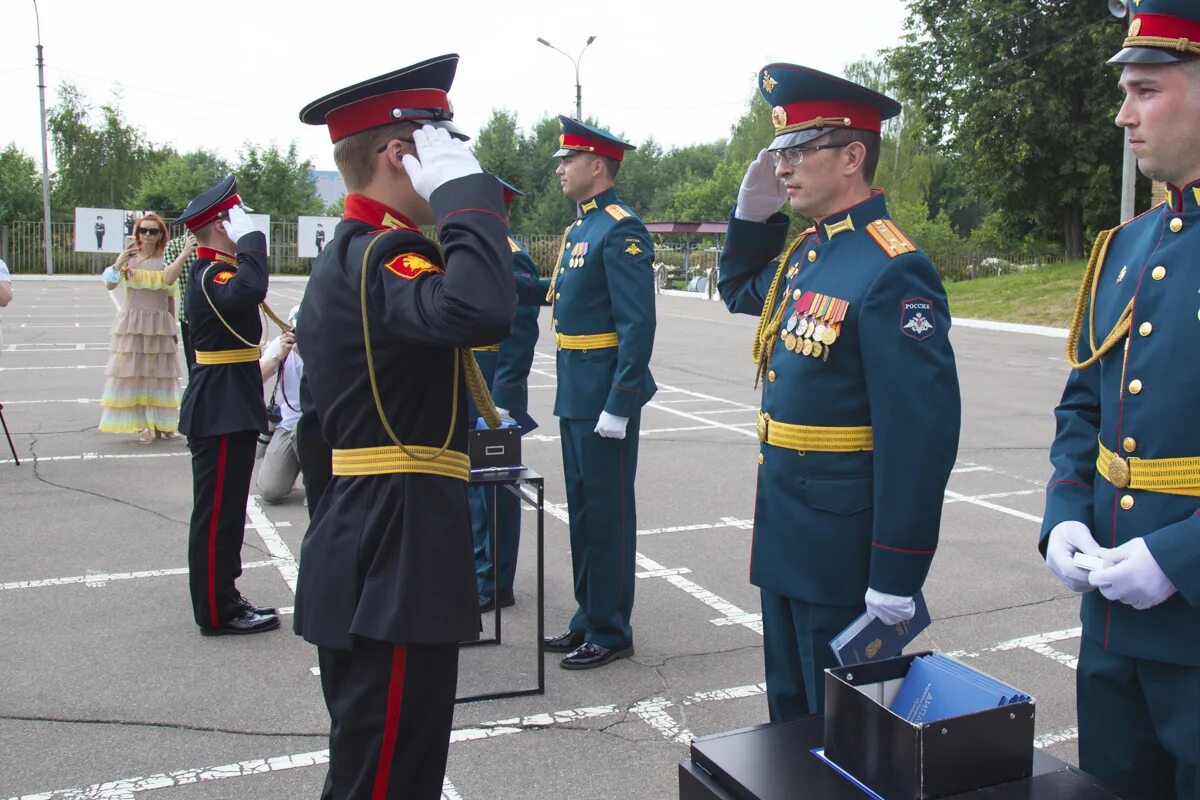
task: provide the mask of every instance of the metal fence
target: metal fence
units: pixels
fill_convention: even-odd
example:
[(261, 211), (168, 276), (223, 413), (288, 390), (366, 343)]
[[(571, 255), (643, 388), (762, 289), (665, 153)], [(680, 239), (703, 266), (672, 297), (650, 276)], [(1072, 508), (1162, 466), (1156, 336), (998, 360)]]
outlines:
[[(692, 236), (659, 235), (655, 237), (655, 265), (658, 287), (706, 292), (713, 279), (723, 239), (720, 235)], [(934, 261), (946, 282), (1016, 273), (1063, 261), (1063, 255), (1030, 253), (998, 255), (991, 252), (942, 257), (934, 254)], [(42, 221), (27, 221), (0, 227), (0, 256), (14, 274), (45, 274), (45, 268)], [(74, 253), (74, 222), (51, 223), (54, 270), (56, 274), (95, 275), (115, 260), (115, 254)], [(271, 222), (269, 264), (274, 274), (308, 275), (313, 259), (297, 255), (298, 224), (294, 222)], [(562, 234), (515, 234), (515, 238), (526, 244), (541, 274), (549, 276), (558, 257), (562, 241)], [(177, 222), (169, 225), (172, 237), (184, 235), (185, 229)]]

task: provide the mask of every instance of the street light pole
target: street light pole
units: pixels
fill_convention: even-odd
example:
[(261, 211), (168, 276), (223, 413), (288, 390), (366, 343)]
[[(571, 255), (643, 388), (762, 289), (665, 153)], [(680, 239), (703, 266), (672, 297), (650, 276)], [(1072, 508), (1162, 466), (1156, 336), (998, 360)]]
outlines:
[(594, 42), (597, 37), (593, 35), (588, 37), (578, 57), (573, 57), (564, 51), (558, 48), (542, 37), (537, 37), (537, 42), (554, 50), (562, 54), (570, 60), (575, 68), (576, 106), (576, 119), (582, 121), (581, 87), (579, 67), (579, 63), (584, 52), (590, 44)]
[(47, 124), (46, 110), (43, 49), (40, 38), (40, 18), (35, 0), (33, 0), (37, 30), (37, 53), (38, 83), (40, 102), (42, 157), (43, 221), (45, 267), (47, 275), (54, 275), (52, 247), (50, 199), (49, 190), (48, 165)]
[[(1123, 148), (1122, 181), (1120, 203), (1120, 217), (1122, 222), (1126, 222), (1135, 216), (1136, 162), (1130, 146), (1130, 133), (1128, 128), (1122, 128)], [(1128, 20), (1132, 13), (1129, 3), (1125, 0), (1108, 0), (1108, 9), (1111, 15), (1120, 19)]]

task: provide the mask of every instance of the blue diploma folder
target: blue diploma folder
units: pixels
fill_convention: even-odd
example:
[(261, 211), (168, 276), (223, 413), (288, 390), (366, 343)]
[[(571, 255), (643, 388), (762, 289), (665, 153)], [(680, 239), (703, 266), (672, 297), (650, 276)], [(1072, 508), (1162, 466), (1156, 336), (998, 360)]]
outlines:
[(914, 598), (916, 608), (914, 617), (908, 621), (889, 626), (865, 613), (858, 618), (829, 643), (839, 665), (844, 666), (882, 660), (900, 655), (903, 649), (922, 631), (930, 624), (930, 615), (922, 593), (918, 591)]

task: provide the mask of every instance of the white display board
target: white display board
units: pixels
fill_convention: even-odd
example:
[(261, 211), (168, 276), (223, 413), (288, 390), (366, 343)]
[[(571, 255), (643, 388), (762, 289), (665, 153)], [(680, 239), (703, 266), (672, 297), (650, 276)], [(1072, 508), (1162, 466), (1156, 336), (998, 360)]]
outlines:
[(270, 223), (270, 215), (252, 213), (247, 215), (257, 230), (265, 234), (266, 240), (267, 255), (269, 255), (271, 246)]
[(119, 254), (124, 248), (124, 210), (100, 208), (75, 207), (75, 239), (74, 246), (75, 252), (106, 253)]
[(337, 217), (307, 216), (298, 216), (297, 251), (298, 257), (307, 258), (315, 258), (321, 251), (326, 243), (332, 240), (335, 227), (341, 219)]

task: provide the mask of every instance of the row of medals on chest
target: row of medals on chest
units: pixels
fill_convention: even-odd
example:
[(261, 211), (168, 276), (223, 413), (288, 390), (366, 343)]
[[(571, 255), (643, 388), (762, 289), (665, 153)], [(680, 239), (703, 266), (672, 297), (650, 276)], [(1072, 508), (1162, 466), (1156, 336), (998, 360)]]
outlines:
[(838, 340), (849, 302), (814, 292), (803, 292), (796, 288), (791, 295), (794, 301), (791, 312), (781, 330), (780, 337), (786, 350), (795, 354), (828, 360), (831, 347)]
[(570, 257), (567, 264), (567, 268), (578, 268), (583, 267), (588, 250), (588, 241), (575, 243), (570, 252)]

